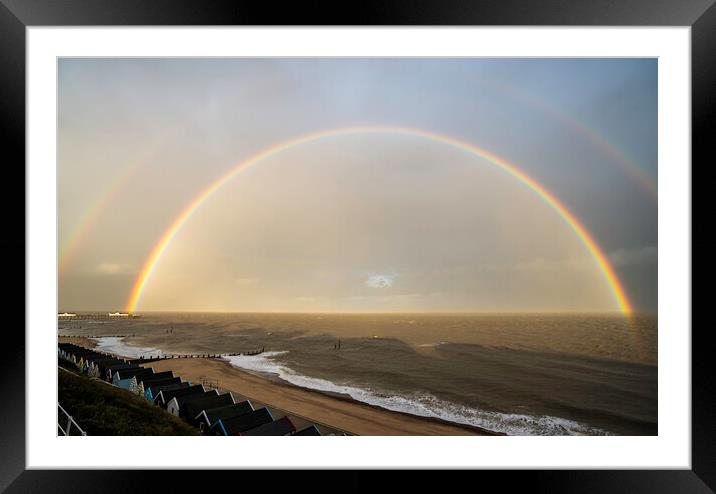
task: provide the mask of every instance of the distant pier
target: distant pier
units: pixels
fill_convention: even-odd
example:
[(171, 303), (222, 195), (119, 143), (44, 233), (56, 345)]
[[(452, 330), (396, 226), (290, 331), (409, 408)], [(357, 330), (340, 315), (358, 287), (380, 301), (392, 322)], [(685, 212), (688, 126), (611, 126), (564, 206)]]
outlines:
[(63, 321), (86, 320), (112, 320), (135, 319), (140, 318), (140, 315), (131, 313), (62, 313), (58, 314), (58, 320)]

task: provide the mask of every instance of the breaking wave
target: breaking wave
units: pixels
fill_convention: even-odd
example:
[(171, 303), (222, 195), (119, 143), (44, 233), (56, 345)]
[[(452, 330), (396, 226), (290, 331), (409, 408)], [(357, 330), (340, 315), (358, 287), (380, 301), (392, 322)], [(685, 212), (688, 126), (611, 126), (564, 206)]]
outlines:
[(155, 356), (159, 356), (163, 355), (162, 350), (155, 348), (130, 345), (124, 342), (124, 337), (98, 337), (96, 338), (90, 338), (97, 343), (95, 350), (114, 354), (120, 356), (130, 358), (135, 358)]
[(608, 432), (567, 419), (551, 416), (538, 416), (523, 414), (503, 413), (473, 408), (445, 401), (427, 393), (414, 393), (403, 395), (383, 392), (379, 390), (345, 384), (338, 384), (328, 380), (301, 375), (273, 358), (287, 353), (287, 351), (275, 351), (253, 356), (232, 356), (222, 357), (232, 365), (242, 369), (276, 376), (284, 381), (300, 387), (331, 393), (346, 395), (355, 400), (394, 411), (425, 417), (437, 418), (451, 422), (473, 426), (492, 431), (509, 435), (608, 435)]

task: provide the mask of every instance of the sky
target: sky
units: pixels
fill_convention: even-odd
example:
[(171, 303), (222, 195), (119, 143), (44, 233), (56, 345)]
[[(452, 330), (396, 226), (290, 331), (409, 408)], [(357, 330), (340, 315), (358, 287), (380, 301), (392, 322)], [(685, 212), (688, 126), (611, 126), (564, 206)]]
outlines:
[(438, 134), (476, 146), (508, 162), (553, 194), (592, 236), (609, 261), (636, 310), (654, 311), (657, 304), (657, 59), (355, 59), (82, 59), (58, 60), (58, 310), (123, 310), (150, 253), (167, 229), (196, 196), (238, 164), (269, 147), (303, 135), (350, 127), (392, 127), (420, 132), (352, 132), (312, 140), (274, 153), (225, 182), (188, 217), (161, 255), (139, 298), (138, 311), (403, 312), (444, 311), (618, 311), (612, 287), (581, 239), (535, 191), (486, 158), (424, 135)]

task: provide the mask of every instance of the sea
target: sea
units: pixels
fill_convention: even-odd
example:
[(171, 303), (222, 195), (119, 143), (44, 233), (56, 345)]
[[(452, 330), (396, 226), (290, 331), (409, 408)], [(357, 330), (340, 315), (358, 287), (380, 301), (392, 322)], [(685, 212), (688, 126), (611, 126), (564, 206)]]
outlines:
[(653, 314), (638, 314), (629, 319), (617, 314), (407, 314), (143, 313), (138, 319), (59, 321), (59, 335), (95, 337), (100, 349), (128, 357), (149, 356), (160, 354), (235, 353), (263, 350), (259, 355), (223, 357), (233, 366), (267, 378), (334, 395), (338, 395), (386, 409), (474, 426), (509, 435), (657, 435), (657, 317)]

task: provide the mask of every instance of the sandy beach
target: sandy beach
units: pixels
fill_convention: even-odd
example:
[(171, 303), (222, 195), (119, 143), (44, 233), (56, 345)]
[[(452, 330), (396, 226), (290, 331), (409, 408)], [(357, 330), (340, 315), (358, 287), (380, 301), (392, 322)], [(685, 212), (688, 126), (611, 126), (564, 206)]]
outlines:
[(235, 368), (225, 361), (210, 359), (173, 359), (148, 363), (156, 372), (170, 370), (188, 380), (199, 382), (203, 379), (218, 381), (219, 387), (249, 398), (275, 406), (304, 417), (360, 435), (494, 435), (486, 431), (450, 424), (436, 420), (395, 412), (301, 388), (271, 381)]

